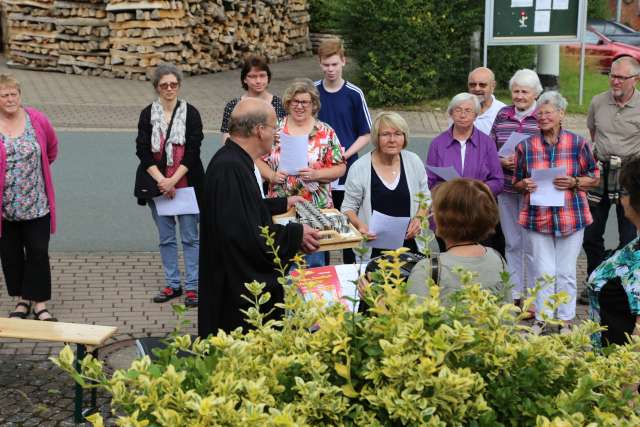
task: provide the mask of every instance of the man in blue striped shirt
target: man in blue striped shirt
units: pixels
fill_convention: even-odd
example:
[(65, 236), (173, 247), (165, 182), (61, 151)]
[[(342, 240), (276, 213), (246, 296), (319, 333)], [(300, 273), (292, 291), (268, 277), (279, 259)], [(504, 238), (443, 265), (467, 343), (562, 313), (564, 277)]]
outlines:
[[(315, 82), (320, 95), (321, 107), (317, 118), (330, 125), (336, 132), (340, 143), (344, 148), (348, 168), (357, 160), (359, 151), (368, 144), (370, 137), (371, 119), (363, 92), (355, 85), (343, 79), (342, 72), (346, 62), (343, 45), (340, 39), (334, 38), (323, 41), (318, 49), (318, 55), (324, 78)], [(344, 184), (347, 174), (331, 184), (334, 208), (340, 209), (344, 195)], [(345, 250), (343, 253), (344, 263), (354, 262), (355, 258), (351, 250)]]

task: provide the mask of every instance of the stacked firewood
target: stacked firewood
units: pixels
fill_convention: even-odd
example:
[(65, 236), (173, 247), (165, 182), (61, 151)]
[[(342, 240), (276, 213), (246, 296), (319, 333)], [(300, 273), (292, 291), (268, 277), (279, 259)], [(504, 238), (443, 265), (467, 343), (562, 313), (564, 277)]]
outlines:
[(54, 13), (57, 18), (56, 22), (57, 36), (59, 48), (58, 69), (70, 73), (89, 75), (96, 75), (111, 76), (111, 62), (109, 50), (109, 29), (105, 7), (106, 0), (55, 0), (54, 7)]
[(308, 31), (309, 17), (306, 0), (44, 0), (5, 0), (8, 5), (10, 65), (21, 65), (36, 69), (53, 69), (70, 73), (145, 79), (159, 62), (173, 62), (188, 74), (201, 74), (234, 68), (240, 65), (247, 53), (261, 53), (273, 61), (282, 60), (306, 53), (310, 50)]
[(5, 0), (5, 5), (3, 12), (7, 14), (8, 32), (8, 65), (12, 66), (46, 70), (57, 70), (59, 51), (54, 13), (54, 0), (31, 0), (27, 1), (17, 0)]

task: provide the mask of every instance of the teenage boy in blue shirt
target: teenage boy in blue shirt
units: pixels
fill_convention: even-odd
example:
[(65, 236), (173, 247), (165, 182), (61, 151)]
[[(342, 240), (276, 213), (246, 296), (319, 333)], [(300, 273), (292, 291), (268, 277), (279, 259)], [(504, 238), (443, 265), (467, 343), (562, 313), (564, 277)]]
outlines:
[[(323, 72), (324, 78), (315, 82), (320, 95), (321, 107), (317, 117), (322, 121), (328, 124), (335, 130), (341, 145), (345, 148), (345, 157), (347, 161), (347, 173), (342, 177), (331, 184), (334, 207), (339, 210), (344, 198), (344, 185), (349, 167), (357, 160), (359, 151), (368, 144), (370, 139), (371, 119), (364, 95), (361, 89), (342, 78), (342, 71), (346, 63), (343, 45), (339, 38), (324, 40), (318, 48), (319, 63)], [(346, 264), (355, 262), (355, 257), (352, 250), (348, 249), (343, 251), (343, 260)]]

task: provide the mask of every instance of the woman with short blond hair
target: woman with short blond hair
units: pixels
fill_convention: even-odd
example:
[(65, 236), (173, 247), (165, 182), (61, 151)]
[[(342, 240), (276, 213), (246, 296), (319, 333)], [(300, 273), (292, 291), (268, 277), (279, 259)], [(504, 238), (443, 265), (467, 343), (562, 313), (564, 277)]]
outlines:
[(36, 320), (57, 321), (46, 308), (46, 303), (51, 297), (51, 276), (48, 251), (50, 236), (56, 230), (56, 215), (54, 190), (50, 165), (57, 157), (58, 143), (56, 134), (47, 117), (36, 109), (22, 106), (20, 82), (10, 75), (0, 73), (0, 192), (2, 199), (0, 207), (0, 257), (9, 295), (18, 299), (15, 309), (8, 317), (25, 319), (31, 313), (33, 303), (33, 315)]
[(345, 195), (341, 209), (359, 231), (372, 241), (371, 257), (378, 256), (383, 250), (398, 249), (377, 247), (375, 243), (376, 234), (369, 232), (369, 223), (374, 211), (393, 217), (407, 217), (411, 218), (403, 240), (403, 246), (408, 247), (416, 253), (419, 249), (415, 237), (422, 231), (419, 217), (426, 214), (419, 206), (418, 193), (429, 196), (426, 173), (420, 159), (415, 153), (404, 150), (408, 144), (409, 128), (405, 120), (396, 112), (382, 112), (375, 118), (372, 129), (372, 142), (375, 148), (357, 160), (350, 168), (345, 185)]

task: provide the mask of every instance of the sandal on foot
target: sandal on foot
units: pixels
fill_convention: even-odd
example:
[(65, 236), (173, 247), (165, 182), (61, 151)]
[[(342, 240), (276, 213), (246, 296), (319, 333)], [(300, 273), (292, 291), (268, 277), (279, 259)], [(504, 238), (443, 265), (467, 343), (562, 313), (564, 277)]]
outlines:
[[(15, 318), (26, 319), (29, 314), (30, 314), (31, 310), (31, 303), (27, 303), (21, 301), (16, 304), (15, 311), (9, 313), (9, 318)], [(17, 308), (19, 307), (24, 307), (26, 308), (26, 312), (18, 311)]]
[(59, 321), (54, 317), (51, 317), (43, 319), (40, 316), (45, 313), (47, 313), (51, 316), (50, 312), (45, 308), (37, 312), (34, 311), (34, 316), (33, 316), (35, 320), (46, 321), (55, 322)]

